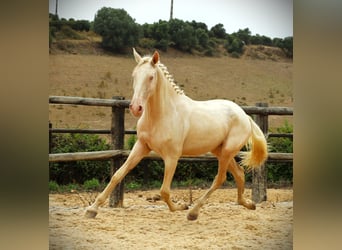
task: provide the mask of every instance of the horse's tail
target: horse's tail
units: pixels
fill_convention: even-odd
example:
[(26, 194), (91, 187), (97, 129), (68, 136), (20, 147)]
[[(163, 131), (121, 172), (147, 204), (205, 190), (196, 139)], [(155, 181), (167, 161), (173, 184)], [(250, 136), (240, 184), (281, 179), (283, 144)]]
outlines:
[(251, 125), (251, 135), (247, 144), (247, 149), (249, 149), (249, 151), (240, 153), (240, 157), (242, 158), (241, 164), (246, 167), (249, 170), (260, 167), (268, 157), (267, 141), (263, 133), (259, 127), (253, 120), (251, 117), (249, 117)]

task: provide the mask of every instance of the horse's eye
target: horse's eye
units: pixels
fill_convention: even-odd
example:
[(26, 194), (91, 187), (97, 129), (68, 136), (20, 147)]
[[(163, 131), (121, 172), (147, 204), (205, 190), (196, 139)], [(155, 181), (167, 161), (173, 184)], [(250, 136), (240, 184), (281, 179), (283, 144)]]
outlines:
[(149, 81), (152, 81), (154, 77), (152, 76), (150, 76), (149, 79)]

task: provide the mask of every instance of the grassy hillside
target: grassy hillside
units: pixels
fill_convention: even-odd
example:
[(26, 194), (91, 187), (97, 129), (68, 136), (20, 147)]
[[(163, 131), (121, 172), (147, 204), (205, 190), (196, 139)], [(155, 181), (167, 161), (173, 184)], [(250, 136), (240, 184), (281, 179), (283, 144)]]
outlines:
[[(161, 62), (165, 64), (173, 75), (175, 79), (188, 96), (197, 100), (220, 98), (232, 100), (241, 105), (253, 105), (257, 102), (268, 102), (270, 106), (293, 106), (293, 98), (292, 74), (293, 68), (292, 62), (282, 56), (279, 50), (262, 46), (252, 46), (247, 48), (241, 59), (235, 59), (223, 54), (219, 57), (202, 57), (185, 54), (170, 49), (167, 53), (161, 53)], [(50, 95), (80, 96), (85, 97), (110, 98), (114, 96), (124, 96), (127, 100), (132, 97), (131, 74), (135, 64), (133, 56), (114, 56), (103, 51), (99, 46), (99, 38), (95, 36), (88, 36), (80, 40), (62, 40), (52, 46), (50, 52), (49, 61)], [(49, 119), (55, 127), (110, 128), (110, 108), (99, 108), (95, 107), (50, 105), (49, 110)], [(127, 113), (126, 118), (126, 128), (133, 128), (137, 120)], [(271, 127), (280, 126), (283, 122), (284, 118), (271, 117)], [(138, 52), (144, 52), (138, 48)], [(293, 120), (288, 117), (284, 119)]]

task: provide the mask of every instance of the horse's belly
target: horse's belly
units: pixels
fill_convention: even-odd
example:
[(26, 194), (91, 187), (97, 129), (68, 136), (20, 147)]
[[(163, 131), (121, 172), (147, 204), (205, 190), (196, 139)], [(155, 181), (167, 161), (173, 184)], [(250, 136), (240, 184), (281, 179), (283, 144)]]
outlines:
[(194, 144), (189, 147), (188, 145), (184, 145), (182, 153), (182, 155), (186, 155), (188, 156), (195, 155), (199, 155), (207, 153), (212, 151), (220, 145), (220, 143), (215, 144), (217, 145), (213, 144), (206, 144), (208, 145), (200, 144)]
[(183, 155), (194, 155), (203, 154), (209, 152), (210, 152), (215, 149), (222, 144), (223, 141), (225, 140), (226, 136), (225, 130), (222, 129), (221, 131), (206, 131), (202, 133), (200, 132), (202, 131), (194, 131), (189, 134), (184, 142), (183, 147)]

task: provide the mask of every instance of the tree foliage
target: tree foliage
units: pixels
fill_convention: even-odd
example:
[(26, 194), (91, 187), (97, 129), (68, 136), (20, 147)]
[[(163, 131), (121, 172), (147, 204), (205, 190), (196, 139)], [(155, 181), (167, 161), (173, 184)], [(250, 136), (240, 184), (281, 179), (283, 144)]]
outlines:
[(243, 53), (244, 41), (234, 34), (230, 34), (232, 35), (227, 35), (226, 43), (225, 44), (225, 48), (227, 51), (229, 53), (234, 57), (238, 58)]
[[(270, 183), (274, 182), (285, 181), (291, 183), (293, 182), (293, 168), (292, 163), (271, 163), (267, 165), (267, 178)], [(292, 139), (288, 138), (270, 138), (270, 152), (274, 152), (293, 153), (293, 143)], [(293, 128), (286, 120), (285, 123), (282, 127), (276, 129), (276, 132), (281, 133), (293, 133)]]
[(282, 48), (287, 55), (288, 57), (292, 58), (293, 56), (293, 37), (286, 37), (282, 42), (279, 47)]
[(55, 15), (50, 13), (49, 16), (49, 27), (57, 31), (61, 30), (63, 26), (68, 26), (74, 30), (79, 31), (89, 31), (91, 26), (89, 21), (87, 20), (76, 20), (72, 18), (68, 19), (70, 20), (63, 19), (65, 18), (59, 19), (58, 15)]
[(220, 47), (224, 47), (228, 53), (235, 57), (239, 57), (243, 53), (245, 45), (261, 45), (278, 47), (282, 49), (288, 57), (293, 58), (293, 37), (279, 38), (272, 39), (266, 36), (257, 34), (253, 36), (248, 28), (241, 29), (228, 35), (223, 24), (219, 23), (209, 29), (205, 23), (193, 21), (189, 22), (178, 19), (173, 19), (169, 21), (161, 20), (151, 24), (146, 23), (142, 25), (138, 25), (132, 17), (124, 10), (104, 7), (97, 12), (93, 23), (84, 20), (64, 19), (50, 13), (49, 18), (50, 27), (49, 40), (51, 42), (56, 32), (61, 30), (63, 26), (68, 26), (74, 30), (85, 31), (92, 29), (97, 33), (102, 36), (102, 46), (106, 49), (116, 52), (125, 52), (133, 46), (139, 46), (150, 49), (156, 48), (165, 51), (170, 47), (189, 53), (199, 53), (209, 56), (215, 55)]
[(226, 32), (224, 28), (223, 24), (219, 23), (220, 24), (217, 24), (210, 29), (210, 36), (222, 39), (225, 39), (226, 37)]
[(135, 23), (134, 19), (123, 9), (116, 9), (104, 7), (99, 10), (95, 16), (94, 23), (94, 31), (102, 36), (102, 46), (110, 50), (117, 52), (122, 52), (126, 47), (130, 47), (135, 46), (138, 44), (140, 29), (139, 25)]
[(170, 28), (170, 36), (174, 47), (182, 51), (190, 52), (192, 48), (195, 48), (198, 43), (198, 41), (196, 35), (195, 30), (192, 25), (191, 25), (187, 22), (177, 19), (173, 19), (169, 22)]

